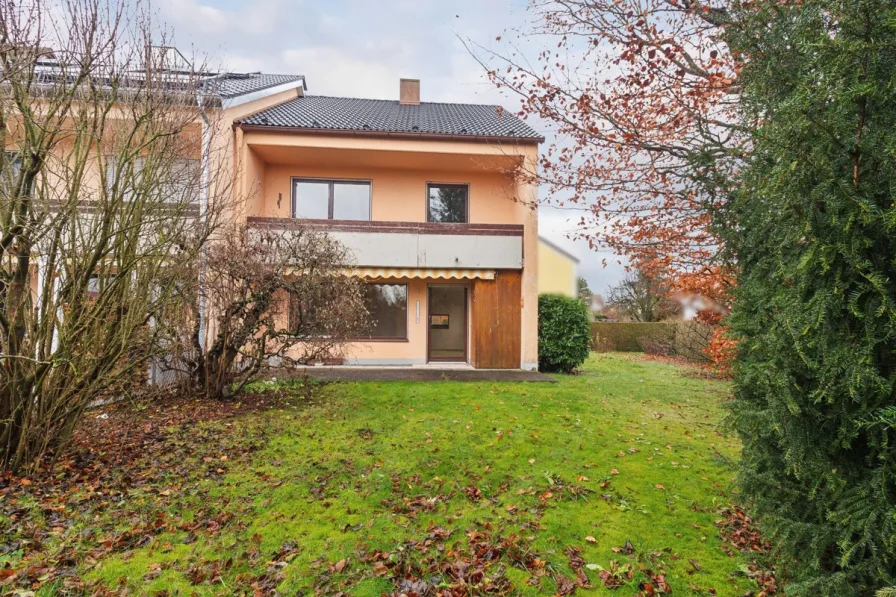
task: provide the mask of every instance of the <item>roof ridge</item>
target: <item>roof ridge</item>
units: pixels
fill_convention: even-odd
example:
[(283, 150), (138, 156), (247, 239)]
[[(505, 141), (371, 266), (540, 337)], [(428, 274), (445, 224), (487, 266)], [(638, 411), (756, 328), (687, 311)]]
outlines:
[(366, 134), (380, 134), (443, 135), (543, 142), (544, 138), (524, 118), (498, 105), (433, 102), (422, 102), (407, 109), (398, 100), (344, 97), (324, 95), (303, 95), (266, 108), (252, 115), (239, 119), (235, 123), (253, 126), (316, 130), (351, 131)]
[(246, 72), (236, 71), (223, 71), (220, 75), (241, 75), (264, 76), (289, 77), (300, 78), (304, 78), (304, 75), (288, 73), (276, 73), (257, 71)]
[[(374, 98), (365, 98), (316, 94), (305, 94), (302, 98), (342, 99), (360, 101), (372, 101), (379, 102), (400, 103), (399, 100)], [(439, 102), (421, 101), (419, 105), (437, 105), (460, 106), (469, 106), (499, 108), (506, 111), (510, 111), (499, 104), (485, 104), (475, 103), (453, 102)], [(399, 104), (402, 105), (417, 105), (415, 104)]]

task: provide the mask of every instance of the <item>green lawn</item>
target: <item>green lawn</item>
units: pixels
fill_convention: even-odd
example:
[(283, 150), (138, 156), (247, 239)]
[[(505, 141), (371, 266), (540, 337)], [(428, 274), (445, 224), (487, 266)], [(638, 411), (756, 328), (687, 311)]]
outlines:
[[(449, 382), (337, 384), (316, 388), (309, 402), (303, 387), (269, 385), (267, 391), (286, 399), (279, 407), (228, 419), (166, 429), (175, 444), (189, 447), (172, 455), (136, 455), (165, 471), (150, 483), (138, 483), (119, 500), (94, 502), (80, 508), (66, 529), (45, 540), (56, 549), (66, 543), (78, 560), (75, 568), (89, 586), (140, 594), (222, 595), (258, 593), (379, 595), (394, 591), (436, 594), (435, 589), (453, 587), (457, 594), (558, 594), (635, 595), (644, 581), (678, 595), (742, 595), (759, 587), (744, 574), (747, 557), (723, 543), (716, 522), (729, 502), (738, 443), (719, 428), (728, 384), (696, 376), (696, 370), (631, 355), (593, 355), (580, 376), (558, 376), (558, 384), (462, 383)], [(61, 580), (43, 585), (47, 595), (64, 586)]]

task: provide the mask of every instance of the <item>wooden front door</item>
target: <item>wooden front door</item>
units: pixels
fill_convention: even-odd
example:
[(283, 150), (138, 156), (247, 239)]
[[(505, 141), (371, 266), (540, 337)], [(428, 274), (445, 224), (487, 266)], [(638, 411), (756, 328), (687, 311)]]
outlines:
[(478, 368), (515, 369), (520, 368), (521, 348), (521, 271), (498, 271), (495, 280), (475, 279), (472, 291), (471, 333), (472, 365)]

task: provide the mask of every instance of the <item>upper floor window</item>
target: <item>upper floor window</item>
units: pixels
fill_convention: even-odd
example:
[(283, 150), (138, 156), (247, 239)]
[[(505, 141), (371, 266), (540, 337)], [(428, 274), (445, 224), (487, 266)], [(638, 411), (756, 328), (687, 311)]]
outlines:
[[(144, 170), (148, 170), (145, 157), (135, 157), (131, 163), (120, 163), (115, 156), (110, 155), (105, 158), (105, 180), (107, 192), (112, 192), (117, 182), (124, 194), (124, 199), (130, 201), (137, 194), (158, 193), (163, 202), (175, 204), (190, 204), (198, 201), (201, 183), (200, 178), (200, 160), (180, 158), (156, 165), (156, 171), (151, 174), (152, 179), (144, 179)], [(132, 176), (129, 180), (124, 179), (129, 168)]]
[(466, 223), (468, 219), (468, 203), (469, 187), (464, 184), (441, 184), (429, 183), (427, 187), (427, 221), (443, 223)]
[(370, 220), (370, 181), (304, 179), (294, 178), (293, 183), (293, 217), (307, 219)]

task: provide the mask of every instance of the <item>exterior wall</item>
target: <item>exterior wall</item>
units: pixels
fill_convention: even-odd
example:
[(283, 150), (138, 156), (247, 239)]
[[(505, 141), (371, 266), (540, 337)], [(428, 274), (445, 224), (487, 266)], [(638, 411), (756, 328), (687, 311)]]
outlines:
[[(475, 224), (515, 224), (524, 226), (522, 243), (521, 342), (521, 364), (524, 369), (536, 369), (538, 358), (537, 328), (538, 264), (537, 188), (516, 179), (506, 173), (525, 160), (527, 169), (537, 168), (537, 145), (501, 147), (481, 142), (373, 138), (347, 135), (319, 135), (299, 133), (246, 131), (237, 128), (236, 134), (247, 166), (245, 173), (251, 180), (243, 184), (243, 189), (256, 188), (255, 193), (247, 203), (246, 216), (289, 218), (292, 212), (292, 178), (298, 177), (371, 181), (371, 219), (377, 221), (426, 222), (427, 182), (469, 184), (469, 222)], [(426, 361), (426, 283), (416, 280), (409, 285), (409, 338), (407, 343), (362, 342), (351, 345), (347, 362), (366, 364), (416, 364)], [(421, 322), (417, 323), (415, 317), (417, 300), (421, 302)]]
[[(433, 284), (444, 285), (451, 284), (471, 286), (471, 281), (460, 281), (436, 279), (382, 279), (375, 282), (390, 284), (405, 284), (408, 288), (408, 313), (407, 338), (402, 340), (359, 341), (350, 343), (346, 348), (344, 357), (346, 364), (365, 365), (412, 365), (425, 364), (427, 360), (428, 340), (428, 285)], [(285, 325), (286, 310), (282, 308), (280, 315)], [(419, 302), (419, 318), (417, 317)]]
[[(538, 292), (537, 283), (539, 272), (538, 263), (539, 245), (538, 240), (537, 197), (537, 188), (534, 184), (518, 181), (516, 189), (516, 195), (524, 208), (524, 253), (527, 261), (522, 274), (522, 349), (521, 368), (525, 370), (538, 370)], [(533, 147), (524, 157), (527, 171), (533, 172), (537, 171), (537, 148)]]
[(575, 298), (577, 287), (577, 264), (574, 259), (544, 242), (539, 242), (538, 265), (540, 274), (538, 278), (538, 294), (559, 294)]
[(510, 224), (524, 224), (526, 208), (513, 200), (514, 188), (510, 178), (499, 172), (447, 172), (439, 169), (438, 163), (434, 160), (431, 170), (418, 170), (404, 169), (397, 165), (393, 168), (359, 167), (344, 163), (314, 166), (299, 164), (291, 165), (265, 164), (263, 178), (257, 182), (262, 200), (262, 217), (291, 217), (292, 193), (292, 177), (367, 180), (371, 180), (371, 219), (379, 221), (426, 222), (427, 183), (432, 182), (469, 184), (469, 223)]
[[(514, 224), (523, 226), (521, 300), (521, 364), (524, 369), (537, 369), (538, 354), (537, 335), (538, 256), (537, 187), (522, 182), (507, 173), (525, 161), (526, 169), (537, 167), (537, 145), (501, 146), (475, 141), (383, 138), (347, 135), (324, 135), (282, 131), (270, 132), (236, 128), (234, 138), (242, 169), (239, 187), (246, 196), (244, 215), (288, 219), (292, 214), (292, 181), (294, 177), (361, 180), (371, 181), (371, 219), (376, 221), (426, 222), (427, 182), (467, 184), (469, 188), (469, 222), (473, 224)], [(357, 342), (349, 346), (346, 363), (416, 365), (427, 361), (426, 280), (410, 280), (408, 301), (409, 321), (407, 342)], [(462, 265), (451, 263), (455, 267), (475, 267), (477, 263), (472, 255), (471, 261)], [(479, 252), (487, 253), (493, 251), (484, 245)], [(420, 304), (420, 321), (416, 317), (418, 300)], [(500, 265), (519, 266), (511, 261)]]

